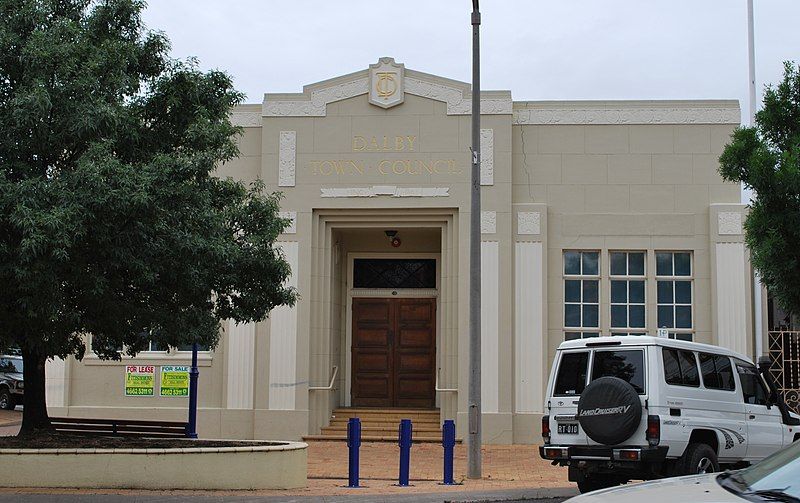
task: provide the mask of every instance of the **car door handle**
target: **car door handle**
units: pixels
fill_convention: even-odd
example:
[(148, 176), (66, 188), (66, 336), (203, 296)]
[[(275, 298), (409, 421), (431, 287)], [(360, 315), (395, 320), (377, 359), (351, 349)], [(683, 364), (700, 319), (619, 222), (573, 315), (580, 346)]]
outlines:
[(753, 420), (756, 419), (756, 416), (752, 414), (750, 414), (749, 417), (749, 419)]

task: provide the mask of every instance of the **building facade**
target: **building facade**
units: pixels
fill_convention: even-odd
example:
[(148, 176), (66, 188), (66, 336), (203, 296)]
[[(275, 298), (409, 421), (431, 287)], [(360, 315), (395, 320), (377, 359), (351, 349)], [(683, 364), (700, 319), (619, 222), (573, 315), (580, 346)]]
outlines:
[[(242, 105), (232, 111), (232, 120), (244, 129), (239, 141), (241, 156), (219, 168), (219, 175), (246, 181), (262, 179), (269, 190), (283, 192), (282, 214), (292, 222), (278, 242), (293, 270), (290, 282), (301, 295), (297, 306), (276, 308), (265, 322), (241, 325), (226, 323), (219, 348), (201, 354), (199, 430), (203, 437), (298, 439), (327, 425), (333, 408), (344, 406), (439, 408), (442, 419), (455, 419), (459, 437), (465, 437), (467, 409), (471, 94), (468, 84), (411, 70), (387, 57), (366, 69), (307, 86), (298, 94), (267, 94), (262, 104)], [(490, 443), (530, 443), (538, 441), (546, 381), (556, 346), (565, 339), (613, 334), (657, 334), (662, 327), (670, 336), (720, 345), (753, 354), (752, 278), (742, 227), (745, 212), (738, 185), (723, 182), (718, 173), (718, 157), (741, 118), (737, 101), (516, 102), (508, 91), (481, 92), (481, 302), (483, 442)], [(48, 399), (53, 413), (80, 416), (185, 418), (186, 398), (124, 395), (124, 365), (187, 365), (189, 352), (147, 352), (124, 362), (106, 362), (93, 357), (48, 364)]]

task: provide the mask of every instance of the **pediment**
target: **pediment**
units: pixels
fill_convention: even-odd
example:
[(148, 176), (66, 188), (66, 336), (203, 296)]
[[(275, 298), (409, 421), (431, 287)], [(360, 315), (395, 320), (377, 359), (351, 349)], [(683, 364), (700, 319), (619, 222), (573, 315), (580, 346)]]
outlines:
[[(370, 68), (305, 86), (302, 93), (280, 94), (265, 94), (262, 106), (262, 117), (320, 117), (326, 115), (328, 104), (358, 96), (370, 94)], [(467, 115), (471, 113), (471, 86), (466, 83), (425, 73), (403, 68), (402, 82), (396, 84), (402, 92), (446, 103), (448, 115)], [(511, 92), (507, 91), (482, 91), (481, 96), (481, 114), (512, 114)], [(383, 64), (399, 65), (391, 58), (381, 58), (377, 63), (370, 66), (376, 68)], [(389, 106), (401, 104), (401, 99)], [(384, 106), (375, 102), (374, 106)], [(397, 101), (397, 97), (392, 98)]]

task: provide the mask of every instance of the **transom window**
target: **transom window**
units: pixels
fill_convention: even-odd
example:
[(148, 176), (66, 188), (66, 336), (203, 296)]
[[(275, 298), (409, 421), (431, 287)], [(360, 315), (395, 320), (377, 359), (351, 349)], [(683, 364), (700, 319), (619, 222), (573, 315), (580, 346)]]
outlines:
[(658, 328), (668, 328), (670, 337), (685, 340), (692, 340), (693, 330), (693, 295), (692, 256), (690, 252), (656, 252), (657, 308)]
[(436, 289), (436, 259), (354, 259), (353, 282), (354, 288), (365, 288), (398, 289), (408, 288), (421, 289)]
[(565, 251), (563, 255), (564, 267), (564, 327), (566, 340), (599, 336), (599, 290), (600, 270), (599, 251)]
[(644, 335), (646, 331), (646, 317), (645, 310), (646, 300), (645, 287), (646, 275), (645, 252), (609, 252), (610, 272), (611, 302), (611, 329), (613, 335)]

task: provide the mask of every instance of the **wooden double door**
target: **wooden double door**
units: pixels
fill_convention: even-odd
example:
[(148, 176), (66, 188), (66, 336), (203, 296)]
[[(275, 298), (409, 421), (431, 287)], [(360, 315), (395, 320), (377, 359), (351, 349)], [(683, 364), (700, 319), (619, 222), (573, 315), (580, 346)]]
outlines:
[(435, 404), (436, 336), (436, 301), (432, 298), (354, 298), (352, 305), (352, 373), (351, 402), (353, 406), (433, 408)]

